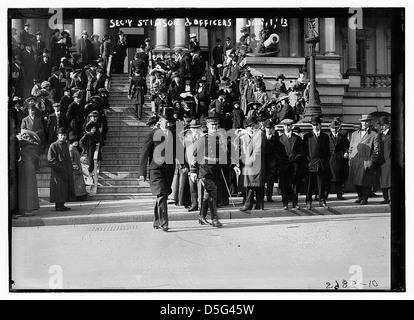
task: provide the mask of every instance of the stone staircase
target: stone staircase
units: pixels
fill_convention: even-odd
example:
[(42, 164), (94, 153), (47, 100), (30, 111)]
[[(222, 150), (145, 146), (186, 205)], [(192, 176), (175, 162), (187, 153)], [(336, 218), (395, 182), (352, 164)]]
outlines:
[[(151, 111), (149, 96), (146, 97), (144, 109), (144, 116), (140, 122), (134, 115), (134, 107), (127, 98), (127, 94), (129, 87), (129, 78), (127, 74), (121, 75), (112, 75), (111, 80), (109, 103), (110, 107), (107, 113), (108, 126), (107, 139), (102, 147), (102, 156), (103, 160), (100, 164), (99, 169), (98, 184), (97, 193), (89, 196), (90, 200), (111, 200), (145, 198), (151, 196), (149, 185), (146, 183), (139, 185), (138, 178), (138, 167), (142, 146), (150, 129), (146, 124), (150, 115)], [(51, 170), (47, 163), (46, 154), (41, 155), (41, 161), (37, 177), (39, 198), (48, 201), (50, 193), (50, 174)]]
[(134, 115), (134, 107), (127, 98), (127, 94), (129, 87), (129, 78), (127, 74), (122, 75), (112, 75), (111, 80), (109, 103), (110, 107), (107, 114), (108, 126), (107, 139), (102, 149), (102, 160), (99, 171), (97, 194), (90, 196), (95, 200), (107, 200), (140, 198), (150, 196), (150, 189), (148, 184), (143, 185), (139, 185), (138, 180), (138, 167), (142, 146), (150, 129), (145, 124), (148, 120), (151, 110), (149, 98), (147, 95), (145, 103), (143, 120), (139, 121)]

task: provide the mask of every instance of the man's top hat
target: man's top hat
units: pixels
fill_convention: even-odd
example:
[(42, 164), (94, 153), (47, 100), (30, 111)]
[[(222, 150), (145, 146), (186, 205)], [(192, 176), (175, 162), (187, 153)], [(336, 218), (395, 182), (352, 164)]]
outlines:
[(314, 115), (313, 117), (312, 115), (311, 124), (313, 125), (317, 125), (322, 123), (321, 119), (319, 115)]
[(174, 109), (172, 108), (163, 108), (161, 112), (161, 113), (158, 114), (158, 117), (168, 121), (172, 121), (174, 119), (173, 117)]
[(386, 125), (390, 124), (390, 121), (388, 116), (381, 116), (379, 122), (377, 123), (381, 125), (388, 124)]
[(358, 120), (361, 121), (369, 121), (373, 120), (373, 117), (370, 115), (362, 115), (362, 118)]

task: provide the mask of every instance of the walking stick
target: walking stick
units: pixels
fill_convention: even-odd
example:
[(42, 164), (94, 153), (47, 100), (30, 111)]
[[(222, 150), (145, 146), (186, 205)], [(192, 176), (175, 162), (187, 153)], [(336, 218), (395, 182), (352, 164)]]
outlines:
[(230, 199), (234, 208), (236, 207), (233, 200), (231, 196), (230, 190), (228, 185), (224, 174), (223, 169), (221, 169), (222, 176), (225, 184), (226, 186), (227, 191), (229, 195), (229, 199)]

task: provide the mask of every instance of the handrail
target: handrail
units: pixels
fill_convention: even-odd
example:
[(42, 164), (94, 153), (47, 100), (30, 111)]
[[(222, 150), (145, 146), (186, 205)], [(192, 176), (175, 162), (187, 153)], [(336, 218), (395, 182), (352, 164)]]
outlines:
[(98, 182), (99, 168), (99, 164), (98, 160), (100, 148), (100, 143), (97, 143), (96, 146), (94, 154), (94, 164), (93, 177), (94, 183), (91, 189), (90, 194), (96, 194), (97, 192)]

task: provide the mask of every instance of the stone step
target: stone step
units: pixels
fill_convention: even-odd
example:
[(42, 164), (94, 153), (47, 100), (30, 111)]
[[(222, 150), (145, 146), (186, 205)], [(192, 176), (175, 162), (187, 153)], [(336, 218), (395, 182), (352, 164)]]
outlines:
[(140, 137), (143, 139), (138, 139), (138, 137), (126, 136), (125, 137), (119, 136), (118, 137), (114, 136), (113, 137), (109, 137), (107, 140), (107, 142), (117, 142), (121, 141), (124, 142), (135, 143), (135, 145), (139, 146), (139, 145), (144, 143), (145, 141), (144, 137)]
[(37, 180), (37, 184), (38, 188), (50, 188), (50, 176), (48, 180)]
[[(50, 179), (50, 175), (51, 177), (50, 173), (40, 173), (36, 175), (37, 180), (39, 181), (43, 180), (44, 181), (49, 181)], [(50, 167), (49, 169), (51, 169)]]
[(99, 187), (103, 186), (112, 187), (119, 187), (123, 186), (128, 187), (137, 187), (139, 188), (138, 178), (134, 179), (121, 179), (123, 180), (117, 179), (99, 179), (98, 181), (98, 185)]
[(138, 172), (138, 165), (118, 165), (102, 163), (100, 167), (100, 172), (111, 172), (115, 174), (115, 173), (122, 172)]
[(41, 187), (42, 188), (38, 188), (38, 197), (41, 198), (49, 198), (50, 196), (50, 189), (49, 187), (45, 188)]
[(109, 149), (116, 148), (134, 148), (139, 147), (138, 142), (136, 141), (132, 141), (130, 142), (126, 141), (122, 141), (118, 142), (110, 141), (111, 142), (106, 141), (105, 144), (105, 145), (102, 150), (105, 151), (107, 147)]
[(109, 153), (104, 155), (105, 162), (108, 160), (117, 160), (115, 159), (124, 160), (128, 160), (139, 159), (140, 153), (138, 152), (132, 152), (122, 151), (124, 152), (113, 153)]
[(150, 192), (143, 192), (139, 193), (126, 193), (122, 194), (118, 193), (110, 194), (98, 194), (90, 195), (91, 200), (94, 201), (115, 200), (140, 199), (151, 199), (153, 198)]
[[(137, 138), (141, 136), (140, 132), (141, 133), (142, 131), (140, 130), (135, 130), (131, 131), (119, 132), (113, 131), (108, 131), (107, 134), (107, 139), (112, 141), (116, 141), (115, 140), (111, 138), (115, 138), (130, 137)], [(122, 139), (117, 140), (120, 141), (122, 141)], [(140, 138), (144, 138), (146, 137), (142, 137)]]
[(102, 150), (102, 151), (106, 159), (106, 155), (112, 154), (116, 154), (121, 152), (140, 153), (142, 149), (142, 147), (136, 146), (139, 144), (135, 144), (135, 146), (125, 146), (121, 147), (109, 146), (111, 147), (104, 146)]
[(38, 171), (39, 171), (39, 174), (46, 174), (50, 175), (51, 171), (51, 168), (50, 167), (45, 165), (44, 163), (40, 163)]
[(136, 119), (121, 120), (115, 119), (108, 119), (108, 125), (111, 129), (114, 128), (122, 126), (137, 127), (139, 126), (139, 121)]
[(103, 171), (101, 170), (99, 174), (99, 178), (98, 182), (102, 181), (101, 180), (101, 179), (106, 180), (110, 179), (113, 180), (135, 179), (136, 179), (140, 178), (139, 177), (138, 171), (125, 171), (115, 172)]
[(143, 191), (143, 190), (137, 186), (99, 186), (97, 189), (97, 193), (100, 194), (105, 194), (124, 193), (122, 194), (129, 193), (139, 193)]
[(140, 131), (140, 127), (138, 126), (131, 126), (127, 125), (125, 126), (109, 126), (109, 129), (107, 133), (113, 133), (117, 132), (121, 133), (132, 132), (136, 132)]
[(102, 164), (115, 166), (115, 165), (119, 166), (120, 165), (134, 166), (138, 166), (139, 162), (139, 159), (137, 158), (135, 159), (104, 159), (102, 162)]

